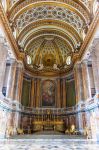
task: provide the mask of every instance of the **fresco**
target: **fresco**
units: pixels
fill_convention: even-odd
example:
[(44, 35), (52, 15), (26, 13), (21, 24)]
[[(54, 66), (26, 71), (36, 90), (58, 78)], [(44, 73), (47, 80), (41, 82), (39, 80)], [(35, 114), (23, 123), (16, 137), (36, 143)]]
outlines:
[(42, 107), (54, 107), (55, 105), (55, 85), (53, 81), (49, 80), (46, 80), (42, 82)]

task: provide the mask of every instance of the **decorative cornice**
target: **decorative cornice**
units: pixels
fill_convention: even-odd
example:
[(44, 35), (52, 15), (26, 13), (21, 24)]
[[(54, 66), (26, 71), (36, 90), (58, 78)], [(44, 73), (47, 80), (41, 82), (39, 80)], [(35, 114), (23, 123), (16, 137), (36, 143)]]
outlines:
[[(25, 41), (31, 34), (32, 32), (33, 37), (36, 32), (44, 30), (47, 31), (47, 27), (49, 27), (49, 30), (57, 30), (54, 32), (58, 32), (57, 31), (62, 34), (63, 37), (67, 39), (66, 37), (67, 35), (71, 37), (72, 40), (73, 38), (73, 41), (72, 41), (75, 46), (75, 42), (80, 43), (78, 42), (82, 43), (82, 40), (79, 34), (72, 28), (69, 28), (71, 27), (67, 24), (63, 23), (59, 24), (59, 22), (50, 20), (48, 22), (44, 21), (43, 22), (41, 21), (38, 22), (38, 21), (34, 24), (30, 24), (30, 26), (29, 26), (22, 30), (22, 31), (17, 39), (17, 41), (21, 42), (22, 44), (23, 39), (26, 44), (28, 42), (25, 42)], [(66, 33), (66, 36), (63, 36), (63, 34), (65, 35)]]

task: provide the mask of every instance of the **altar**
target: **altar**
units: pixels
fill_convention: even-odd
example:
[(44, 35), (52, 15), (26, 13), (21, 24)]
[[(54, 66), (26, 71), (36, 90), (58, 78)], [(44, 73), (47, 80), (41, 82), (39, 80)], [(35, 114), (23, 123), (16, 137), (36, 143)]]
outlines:
[(34, 132), (39, 131), (45, 131), (46, 130), (51, 131), (55, 131), (64, 132), (65, 128), (64, 127), (64, 122), (62, 121), (34, 121), (33, 124), (33, 131), (36, 131)]

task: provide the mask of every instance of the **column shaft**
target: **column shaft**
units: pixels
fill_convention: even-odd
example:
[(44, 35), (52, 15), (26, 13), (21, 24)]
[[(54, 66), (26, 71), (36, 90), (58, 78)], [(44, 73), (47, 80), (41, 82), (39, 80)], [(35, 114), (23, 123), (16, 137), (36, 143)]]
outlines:
[(36, 103), (37, 91), (37, 81), (38, 80), (34, 79), (34, 107), (36, 107)]
[(40, 79), (37, 79), (37, 89), (36, 102), (36, 107), (40, 107)]
[(88, 64), (86, 60), (82, 62), (82, 74), (83, 82), (84, 96), (84, 100), (91, 99), (91, 89), (89, 76), (88, 65), (86, 64)]
[(63, 79), (63, 102), (62, 107), (65, 108), (66, 106), (66, 79)]
[(93, 51), (91, 54), (92, 58), (92, 66), (94, 79), (95, 86), (96, 94), (99, 94), (99, 72), (98, 71), (99, 67), (97, 61), (97, 57), (94, 50)]
[(4, 79), (6, 66), (7, 52), (7, 48), (8, 47), (4, 46), (3, 41), (0, 41), (0, 93), (2, 96), (2, 91)]
[(15, 78), (14, 92), (14, 99), (18, 101), (19, 102), (21, 102), (22, 86), (23, 82), (23, 67), (21, 63), (19, 63), (21, 62), (17, 63), (16, 73)]
[(61, 108), (61, 104), (60, 91), (60, 79), (57, 79), (57, 108)]
[(34, 79), (32, 79), (31, 88), (31, 102), (30, 106), (33, 107), (35, 107), (35, 95), (34, 97), (35, 92), (34, 94), (35, 84)]
[(10, 64), (10, 68), (8, 77), (7, 88), (6, 97), (7, 97), (11, 99), (15, 98), (14, 97), (14, 86), (15, 82), (16, 68), (16, 61), (15, 60), (11, 60)]
[(75, 86), (76, 96), (76, 104), (83, 100), (83, 86), (82, 83), (83, 85), (82, 80), (82, 75), (81, 68), (81, 64), (76, 64), (74, 70)]

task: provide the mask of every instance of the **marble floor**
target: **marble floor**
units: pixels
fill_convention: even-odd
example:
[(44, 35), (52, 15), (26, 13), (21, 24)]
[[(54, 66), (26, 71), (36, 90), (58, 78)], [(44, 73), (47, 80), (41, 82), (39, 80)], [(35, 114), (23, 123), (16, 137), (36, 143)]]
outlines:
[(0, 150), (99, 150), (99, 143), (95, 142), (91, 140), (87, 141), (89, 140), (81, 139), (11, 139), (5, 140), (1, 139), (0, 142)]

